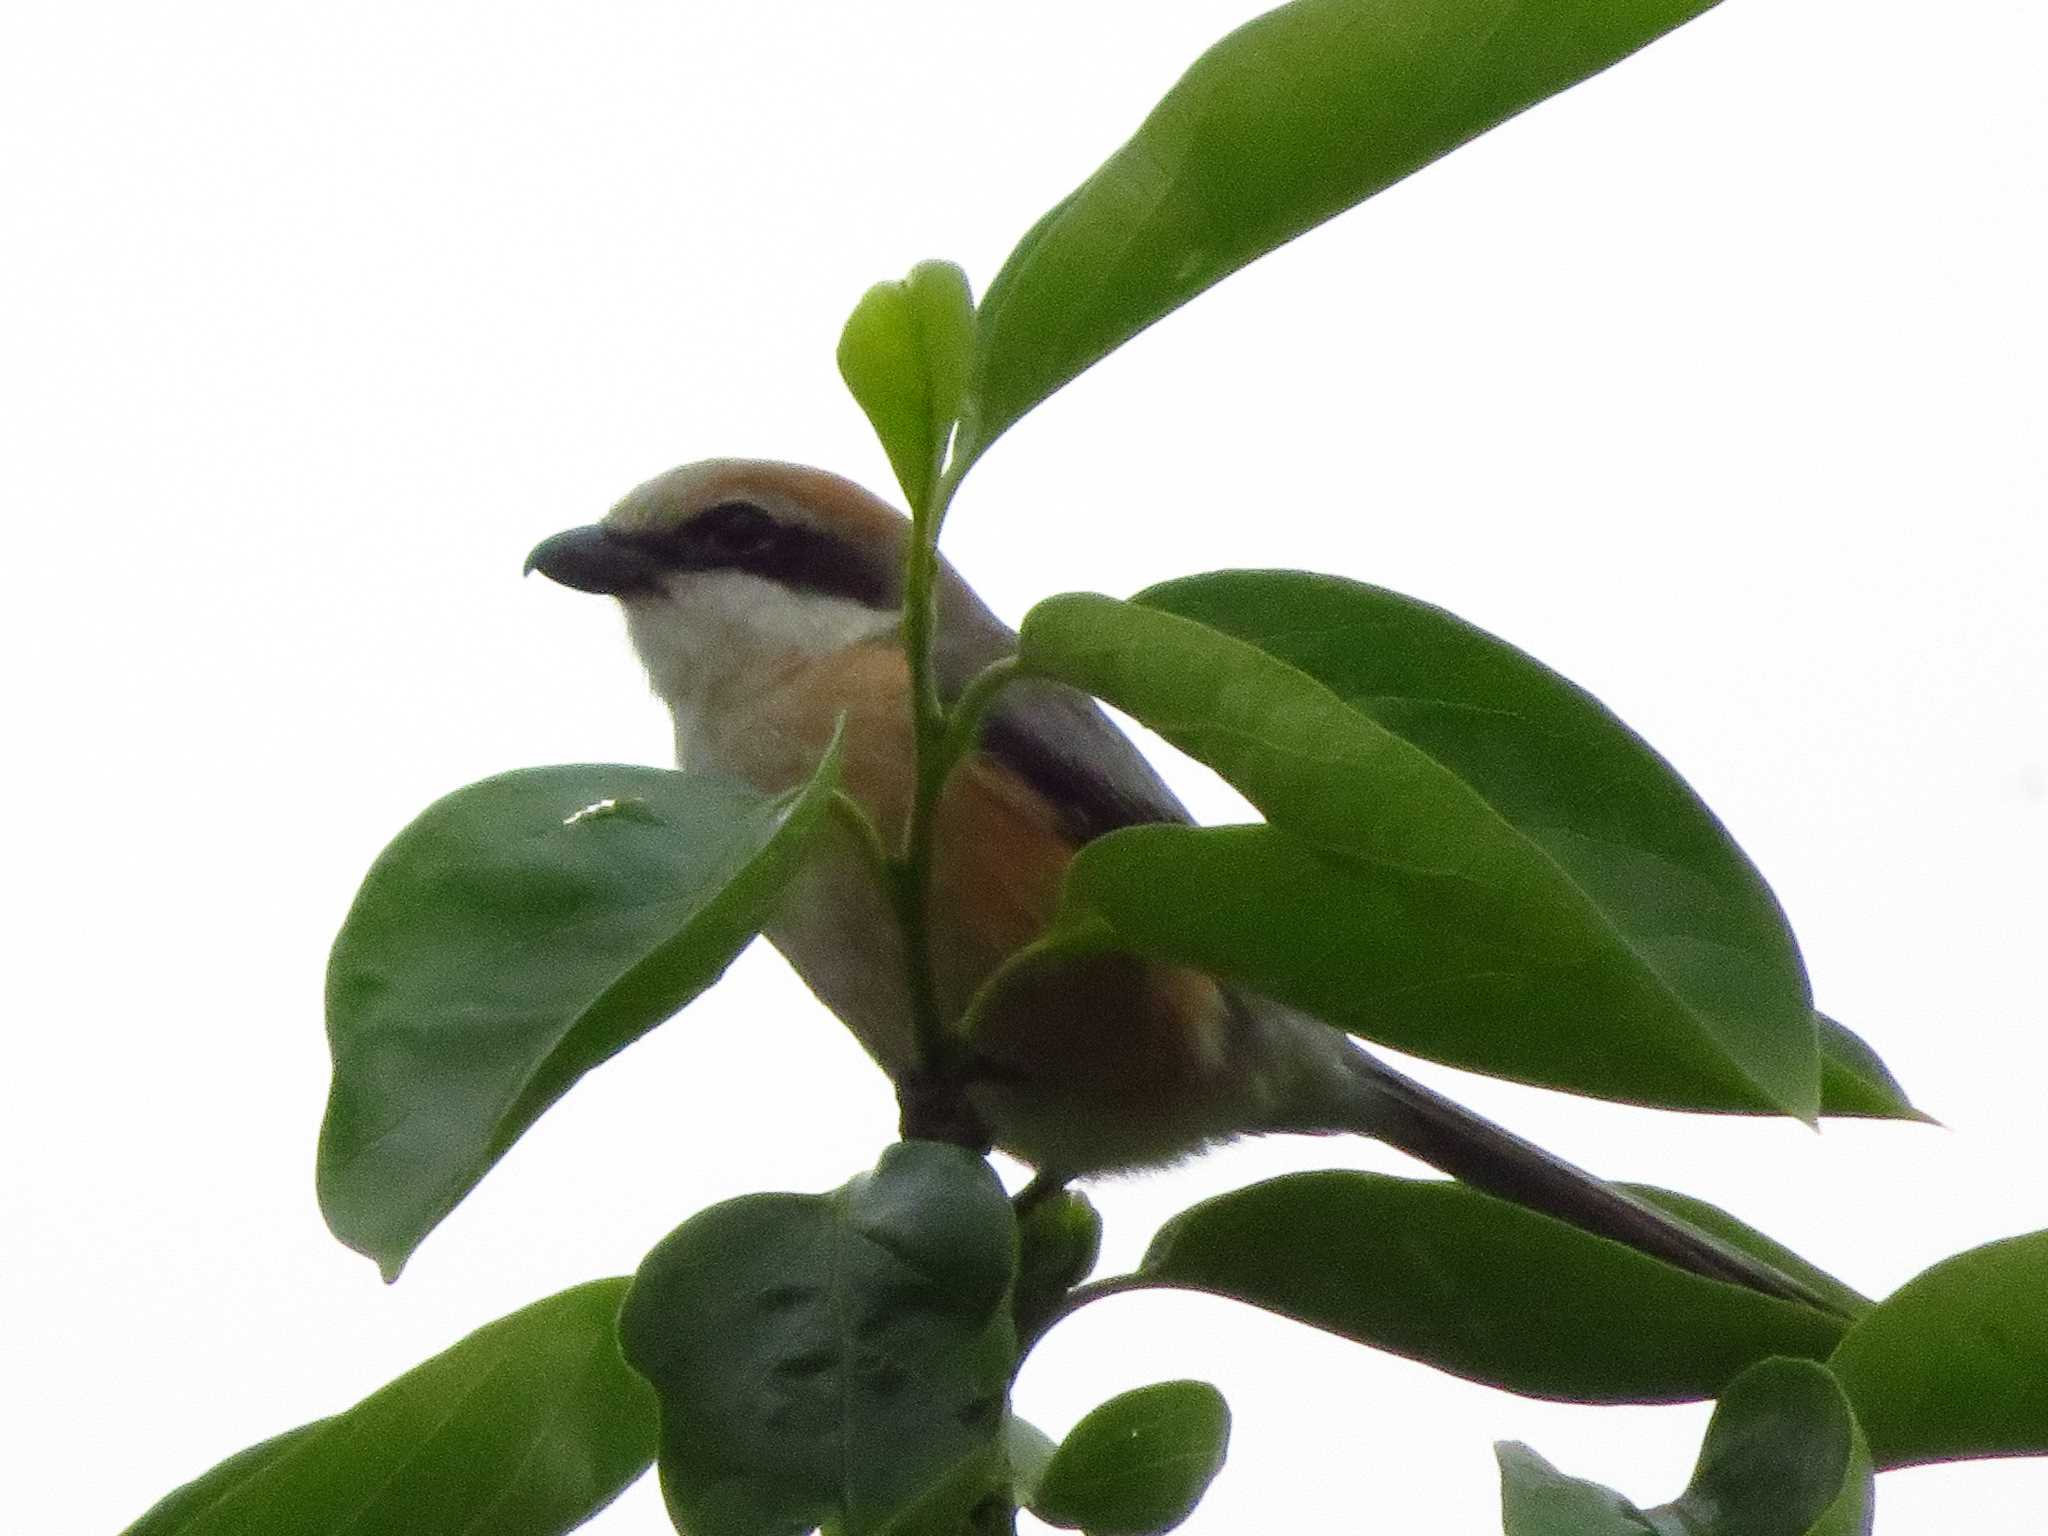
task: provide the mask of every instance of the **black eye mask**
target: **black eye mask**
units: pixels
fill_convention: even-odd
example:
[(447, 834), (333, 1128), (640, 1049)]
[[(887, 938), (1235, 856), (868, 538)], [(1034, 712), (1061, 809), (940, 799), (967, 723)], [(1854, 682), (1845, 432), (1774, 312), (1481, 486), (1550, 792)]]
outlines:
[(751, 502), (729, 499), (704, 510), (668, 534), (623, 536), (644, 548), (662, 568), (678, 570), (734, 569), (760, 575), (792, 590), (842, 598), (883, 611), (894, 609), (900, 601), (900, 580), (897, 571), (830, 534), (798, 522), (787, 521)]

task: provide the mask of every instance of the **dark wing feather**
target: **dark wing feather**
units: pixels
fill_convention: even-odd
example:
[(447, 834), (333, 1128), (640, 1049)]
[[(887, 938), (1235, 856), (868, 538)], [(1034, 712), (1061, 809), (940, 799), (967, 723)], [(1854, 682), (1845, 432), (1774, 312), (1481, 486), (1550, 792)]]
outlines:
[[(1040, 680), (1022, 680), (1004, 688), (982, 721), (979, 745), (984, 752), (1062, 808), (1063, 828), (1077, 845), (1122, 827), (1157, 822), (1188, 823), (1192, 818), (1134, 744), (1091, 697), (1071, 687)], [(933, 651), (940, 696), (950, 703), (980, 671), (1016, 650), (1016, 635), (991, 614), (948, 566), (941, 566), (939, 643)]]
[(979, 744), (983, 752), (1016, 774), (1061, 809), (1061, 829), (1077, 846), (1118, 828), (1145, 823), (1189, 821), (1189, 815), (1129, 740), (1088, 696), (1061, 686), (1027, 681), (1008, 686), (982, 722)]

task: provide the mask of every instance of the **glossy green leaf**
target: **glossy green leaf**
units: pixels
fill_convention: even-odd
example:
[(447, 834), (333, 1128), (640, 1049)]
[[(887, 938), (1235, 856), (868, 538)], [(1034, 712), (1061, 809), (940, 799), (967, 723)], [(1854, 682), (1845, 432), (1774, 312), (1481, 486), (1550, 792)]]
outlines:
[(621, 1277), (583, 1284), (489, 1324), (344, 1412), (249, 1449), (172, 1495), (129, 1530), (128, 1536), (472, 1536), (552, 1536), (583, 1524), (645, 1470), (655, 1454), (655, 1398), (620, 1356), (614, 1327), (627, 1282)]
[(950, 262), (928, 261), (915, 266), (904, 280), (878, 283), (867, 291), (845, 324), (836, 356), (843, 379), (875, 429), (912, 508), (921, 511), (926, 507), (962, 404), (974, 321), (973, 303), (965, 274)]
[[(1588, 694), (1526, 654), (1437, 607), (1365, 584), (1300, 571), (1217, 572), (1161, 584), (1137, 599), (1216, 627), (1289, 662), (1481, 788), (1490, 802), (1589, 884), (1607, 877), (1630, 895), (1653, 889), (1679, 864), (1713, 885), (1709, 909), (1749, 913), (1752, 931), (1768, 933), (1775, 921), (1783, 944), (1791, 945), (1770, 892), (1709, 811), (1651, 748)], [(1854, 1033), (1826, 1015), (1817, 1015), (1822, 1113), (1923, 1120), (1874, 1051)], [(1715, 933), (1709, 938), (1740, 943), (1740, 931)]]
[(1503, 1529), (1507, 1536), (1831, 1536), (1869, 1536), (1872, 1520), (1875, 1471), (1843, 1391), (1823, 1367), (1804, 1360), (1774, 1359), (1759, 1363), (1735, 1381), (1716, 1406), (1690, 1486), (1676, 1501), (1644, 1511), (1611, 1489), (1561, 1474), (1526, 1446), (1507, 1442), (1496, 1447), (1502, 1475)]
[(1131, 829), (1090, 847), (1069, 880), (1070, 924), (1105, 921), (1126, 943), (1223, 974), (1372, 1039), (1456, 1065), (1587, 1094), (1678, 1108), (1816, 1113), (1820, 1070), (1810, 995), (1794, 941), (1768, 889), (1684, 781), (1587, 694), (1513, 648), (1436, 608), (1353, 582), (1289, 572), (1225, 572), (1154, 588), (1132, 604), (1081, 593), (1049, 599), (1027, 614), (1020, 643), (1026, 668), (1099, 694), (1217, 770), (1290, 837), (1162, 826)]
[(1659, 1032), (1654, 1009), (1621, 1058), (1602, 1046), (1643, 997), (1632, 977), (1598, 965), (1578, 934), (1558, 936), (1565, 963), (1546, 971), (1541, 932), (1517, 933), (1544, 915), (1477, 881), (1403, 865), (1350, 858), (1271, 826), (1191, 827), (1162, 824), (1119, 830), (1086, 846), (1067, 871), (1058, 922), (1074, 947), (1114, 947), (1195, 967), (1402, 1050), (1505, 1077), (1643, 1103), (1688, 1106), (1734, 1099), (1743, 1089), (1694, 1035)]
[[(1749, 948), (1755, 964), (1774, 973), (1777, 985), (1800, 991), (1797, 956), (1771, 893), (1716, 819), (1653, 749), (1589, 695), (1533, 658), (1437, 607), (1365, 584), (1300, 571), (1217, 572), (1161, 584), (1137, 599), (1221, 629), (1298, 668), (1480, 789), (1490, 804), (1616, 910), (1643, 925), (1681, 917), (1705, 944)], [(1871, 1047), (1835, 1020), (1817, 1014), (1822, 1114), (1924, 1120)], [(1688, 911), (1671, 892), (1681, 882), (1696, 893)]]
[(1713, 0), (1295, 0), (1232, 32), (1198, 59), (1123, 147), (1025, 234), (987, 291), (977, 332), (961, 454), (975, 457), (1034, 405), (1125, 341), (1223, 277), (1527, 107), (1589, 76), (1709, 7)]
[[(826, 1195), (756, 1195), (720, 1204), (690, 1219), (647, 1255), (624, 1308), (619, 1329), (628, 1360), (655, 1385), (661, 1404), (660, 1472), (671, 1517), (692, 1536), (794, 1536), (825, 1524), (843, 1536), (867, 1536), (917, 1518), (927, 1499), (973, 1505), (1009, 1494), (1001, 1440), (1016, 1343), (1008, 1307), (1016, 1259), (1016, 1231), (1008, 1201), (986, 1162), (956, 1147), (910, 1141), (890, 1147), (875, 1170)], [(963, 1468), (980, 1486), (962, 1488)]]
[(1882, 1301), (1849, 1332), (1829, 1363), (1854, 1406), (1880, 1468), (1954, 1459), (2016, 1455), (2048, 1455), (2048, 1231), (1988, 1243), (1937, 1263)]
[(1174, 1529), (1190, 1515), (1225, 1462), (1231, 1414), (1220, 1392), (1207, 1382), (1180, 1379), (1122, 1393), (1088, 1413), (1061, 1442), (1041, 1477), (1029, 1508), (1051, 1525), (1086, 1531), (1089, 1536), (1151, 1536)]
[(1495, 1449), (1501, 1475), (1501, 1494), (1504, 1536), (1674, 1536), (1659, 1530), (1637, 1506), (1610, 1488), (1562, 1473), (1527, 1445), (1517, 1442), (1497, 1442)]
[(1812, 1309), (1697, 1276), (1457, 1183), (1328, 1170), (1284, 1176), (1202, 1202), (1171, 1219), (1155, 1236), (1139, 1272), (1154, 1282), (1227, 1296), (1473, 1380), (1531, 1396), (1594, 1403), (1681, 1401), (1713, 1396), (1750, 1364), (1772, 1355), (1825, 1358), (1846, 1325)]
[(1845, 1318), (1859, 1317), (1873, 1308), (1874, 1302), (1782, 1244), (1704, 1200), (1656, 1186), (1623, 1183), (1615, 1186), (1752, 1256), (1803, 1283), (1812, 1294), (1833, 1305)]
[(327, 980), (327, 1014), (334, 1073), (316, 1168), (322, 1212), (341, 1241), (377, 1260), (387, 1280), (529, 1126), (580, 1077), (667, 1018), (716, 979), (758, 930), (800, 862), (837, 779), (836, 747), (807, 786), (776, 798), (702, 776), (618, 764), (521, 769), (480, 782), (436, 802), (396, 838), (370, 869), (332, 951)]
[(1940, 1123), (1913, 1105), (1892, 1073), (1863, 1039), (1826, 1014), (1816, 1014), (1822, 1067), (1822, 1114), (1832, 1116), (1899, 1119), (1929, 1124)]
[(1344, 855), (1269, 825), (1198, 828), (1162, 824), (1120, 829), (1084, 847), (1065, 877), (1059, 923), (1075, 945), (1112, 946), (1202, 969), (1400, 1050), (1495, 1075), (1629, 1102), (1673, 1108), (1764, 1108), (1754, 1088), (1735, 1074), (1720, 1051), (1644, 979), (1628, 955), (1604, 944), (1566, 903), (1545, 901), (1544, 892), (1437, 869)]

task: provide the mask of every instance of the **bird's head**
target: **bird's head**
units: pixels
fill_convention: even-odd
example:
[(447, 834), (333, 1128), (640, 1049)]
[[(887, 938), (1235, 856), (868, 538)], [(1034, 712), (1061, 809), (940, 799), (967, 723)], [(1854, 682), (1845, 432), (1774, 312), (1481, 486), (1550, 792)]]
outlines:
[(718, 459), (689, 464), (658, 476), (627, 494), (600, 522), (558, 533), (533, 548), (525, 567), (569, 587), (619, 598), (636, 648), (656, 690), (676, 714), (680, 729), (716, 690), (733, 687), (757, 669), (823, 656), (895, 631), (900, 622), (908, 519), (852, 482), (816, 469), (768, 461)]

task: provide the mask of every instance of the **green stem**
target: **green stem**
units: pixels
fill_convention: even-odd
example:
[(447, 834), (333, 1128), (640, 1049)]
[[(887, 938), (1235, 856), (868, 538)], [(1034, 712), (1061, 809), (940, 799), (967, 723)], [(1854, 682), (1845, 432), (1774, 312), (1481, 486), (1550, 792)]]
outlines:
[(937, 802), (952, 762), (948, 757), (948, 719), (937, 688), (933, 649), (936, 624), (937, 535), (965, 467), (957, 464), (936, 479), (929, 505), (915, 512), (906, 568), (902, 635), (909, 667), (916, 760), (916, 786), (903, 850), (891, 864), (897, 914), (905, 935), (917, 1072), (930, 1081), (957, 1073), (964, 1055), (960, 1041), (947, 1029), (939, 1010), (930, 955), (928, 903)]
[(1002, 658), (974, 678), (949, 711), (941, 710), (934, 733), (919, 733), (917, 788), (903, 856), (891, 866), (898, 914), (906, 935), (911, 973), (909, 981), (916, 1031), (917, 1061), (928, 1076), (941, 1076), (957, 1068), (970, 1052), (971, 1030), (947, 1027), (938, 1010), (929, 957), (927, 911), (938, 799), (952, 771), (974, 746), (979, 722), (994, 696), (1019, 672), (1015, 658)]
[(1141, 1273), (1128, 1273), (1088, 1281), (1069, 1290), (1056, 1306), (1034, 1322), (1027, 1335), (1019, 1339), (1018, 1366), (1020, 1370), (1026, 1357), (1055, 1325), (1090, 1303), (1116, 1295), (1147, 1288), (1158, 1288), (1161, 1282)]

